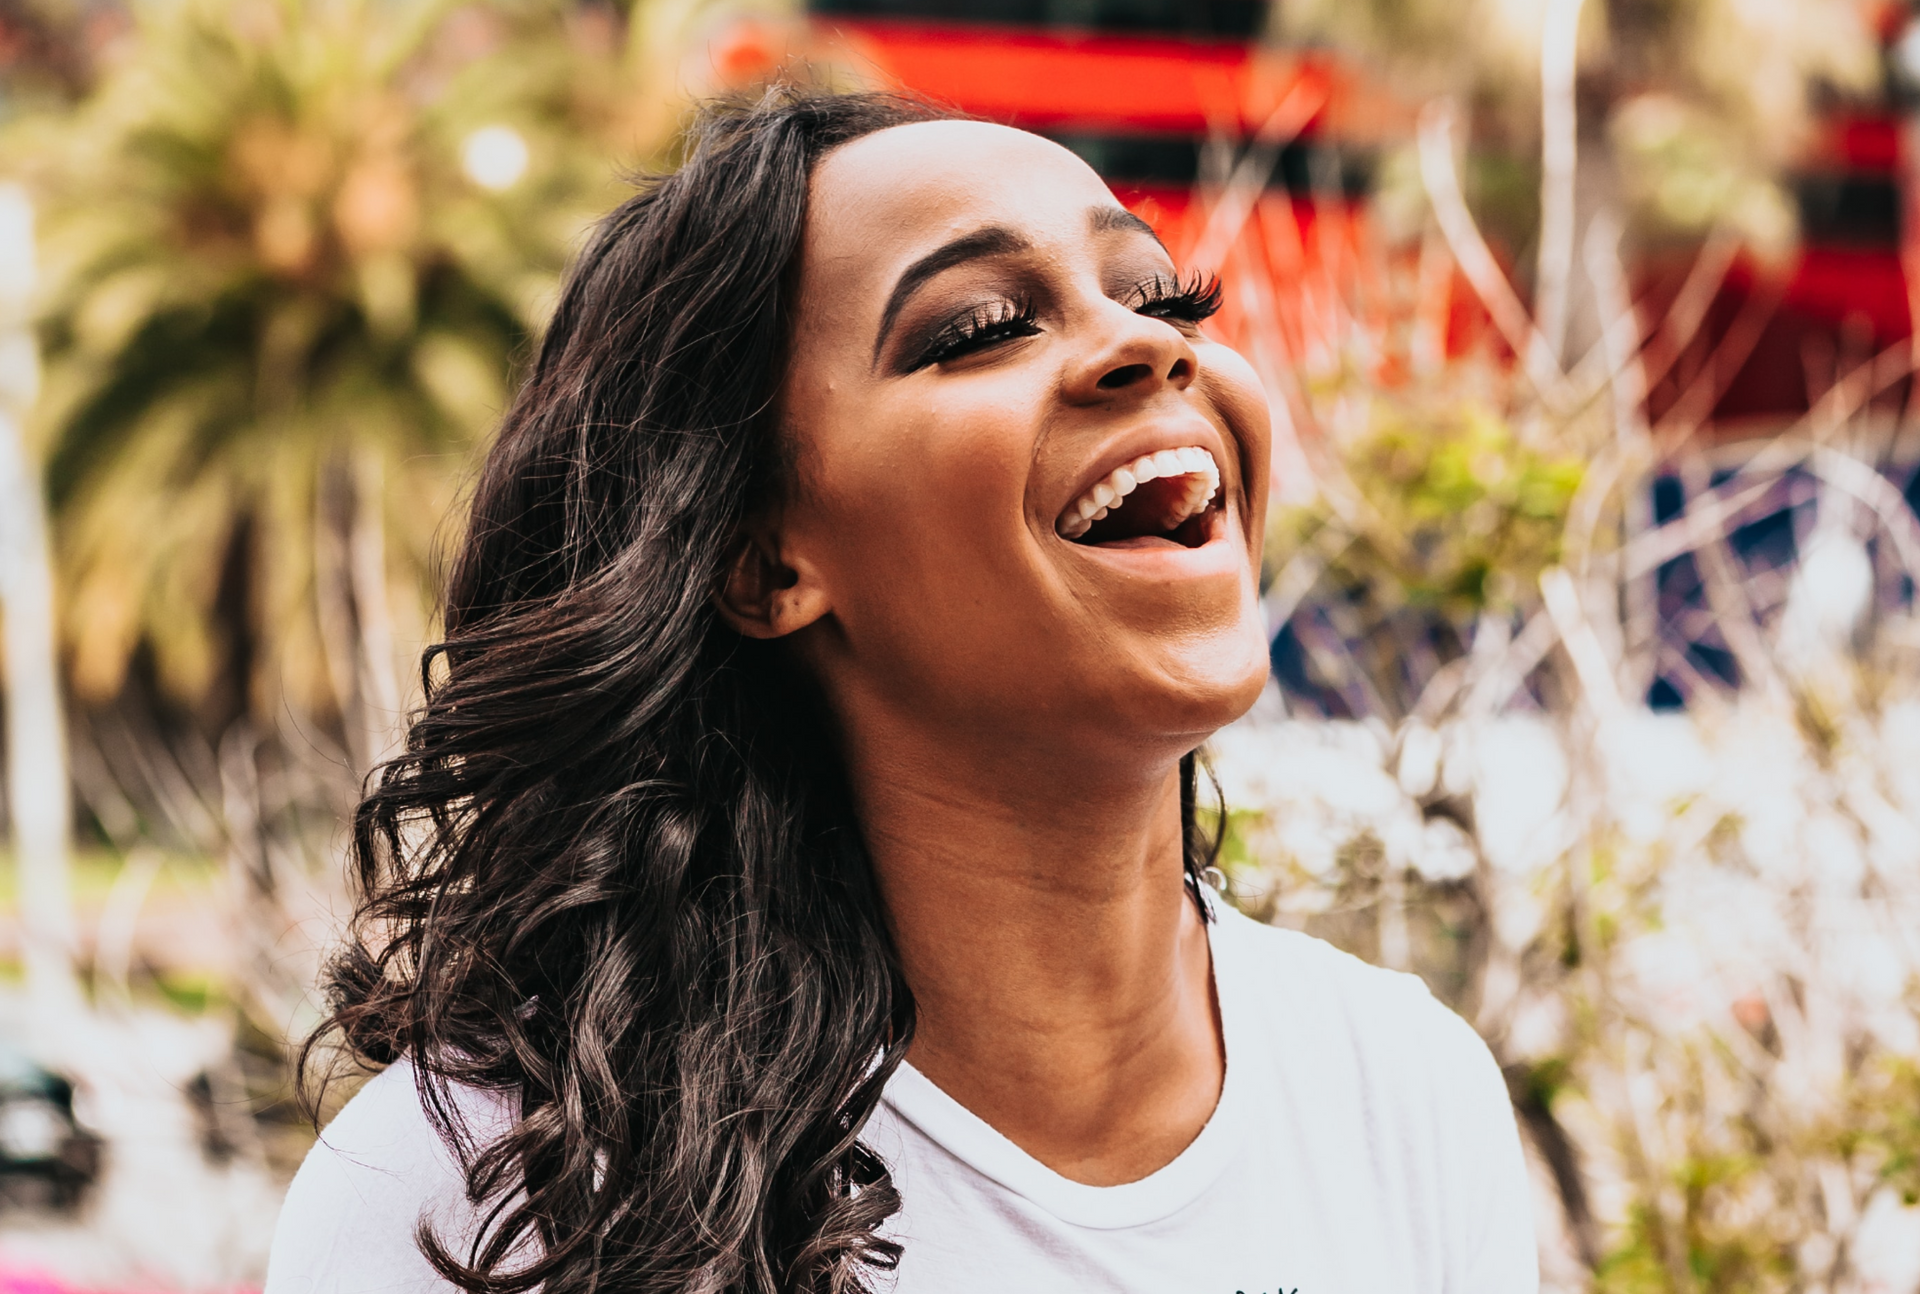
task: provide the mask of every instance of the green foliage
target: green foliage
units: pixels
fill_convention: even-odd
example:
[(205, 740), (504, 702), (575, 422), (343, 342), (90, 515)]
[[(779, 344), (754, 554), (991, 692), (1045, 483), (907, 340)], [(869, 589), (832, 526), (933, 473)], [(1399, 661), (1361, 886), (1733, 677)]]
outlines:
[(391, 615), (415, 629), (435, 534), (475, 444), (505, 402), (507, 374), (537, 334), (566, 254), (588, 221), (618, 197), (610, 162), (634, 147), (619, 30), (554, 0), (512, 0), (460, 7), (431, 0), (156, 0), (135, 4), (128, 50), (73, 112), (16, 122), (4, 148), (36, 193), (47, 282), (41, 317), (46, 380), (36, 426), (48, 467), (75, 680), (83, 696), (111, 696), (144, 643), (167, 690), (187, 700), (250, 664), (255, 707), (286, 697), (312, 712), (338, 712), (361, 666), (355, 639)]
[[(1787, 1291), (1795, 1288), (1795, 1264), (1790, 1249), (1741, 1232), (1719, 1236), (1692, 1226), (1683, 1227), (1679, 1250), (1674, 1249), (1672, 1232), (1655, 1209), (1642, 1200), (1631, 1209), (1624, 1241), (1604, 1258), (1594, 1274), (1594, 1294), (1669, 1294), (1676, 1290), (1694, 1290), (1706, 1294), (1760, 1294), (1764, 1291)], [(1737, 1182), (1753, 1170), (1750, 1164), (1708, 1161), (1688, 1164), (1682, 1171), (1683, 1186), (1690, 1204), (1699, 1205), (1727, 1179)], [(1689, 1209), (1688, 1221), (1698, 1223), (1701, 1210)]]
[(1257, 829), (1262, 815), (1256, 810), (1229, 808), (1224, 815), (1202, 803), (1196, 810), (1199, 826), (1206, 833), (1218, 832), (1221, 843), (1217, 861), (1224, 874), (1230, 879), (1240, 872), (1250, 871), (1257, 866), (1257, 860), (1250, 841)]
[(1908, 1059), (1890, 1060), (1869, 1073), (1857, 1092), (1855, 1113), (1841, 1147), (1844, 1152), (1860, 1149), (1875, 1158), (1878, 1178), (1898, 1192), (1907, 1205), (1920, 1204), (1920, 1065)]
[[(1327, 566), (1335, 581), (1352, 595), (1386, 604), (1433, 608), (1453, 616), (1470, 616), (1492, 606), (1511, 606), (1519, 589), (1530, 589), (1542, 570), (1557, 561), (1566, 508), (1580, 480), (1581, 462), (1544, 455), (1521, 444), (1508, 423), (1478, 405), (1465, 404), (1430, 412), (1380, 399), (1371, 431), (1348, 449), (1343, 462), (1364, 506), (1354, 511), (1358, 524), (1340, 534)], [(1322, 507), (1284, 511), (1278, 518), (1273, 542), (1280, 553), (1317, 540), (1333, 519)]]
[(1619, 164), (1626, 197), (1643, 233), (1656, 238), (1697, 236), (1719, 221), (1737, 231), (1752, 250), (1771, 256), (1783, 255), (1793, 244), (1798, 219), (1784, 191), (1743, 150), (1735, 128), (1711, 112), (1675, 96), (1648, 93), (1619, 106), (1609, 124), (1610, 141)]

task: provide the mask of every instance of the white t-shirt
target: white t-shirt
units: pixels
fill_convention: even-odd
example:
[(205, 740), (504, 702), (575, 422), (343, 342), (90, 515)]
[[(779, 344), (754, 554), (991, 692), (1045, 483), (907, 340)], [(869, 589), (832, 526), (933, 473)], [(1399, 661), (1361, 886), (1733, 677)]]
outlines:
[[(1222, 1095), (1210, 1122), (1180, 1156), (1143, 1180), (1113, 1188), (1076, 1184), (1039, 1163), (908, 1066), (891, 1080), (865, 1138), (892, 1168), (904, 1205), (886, 1230), (906, 1247), (896, 1279), (876, 1277), (875, 1286), (902, 1294), (1051, 1294), (1063, 1290), (1143, 1294), (1535, 1294), (1539, 1281), (1527, 1175), (1504, 1083), (1482, 1041), (1413, 977), (1377, 969), (1308, 936), (1264, 927), (1222, 906), (1210, 940), (1228, 1064)], [(402, 1064), (373, 1079), (330, 1126), (293, 1183), (276, 1237), (265, 1294), (444, 1294), (446, 1288), (412, 1246), (413, 1225), (425, 1210), (444, 1223), (464, 1214), (455, 1161), (424, 1121), (410, 1069)], [(469, 1112), (486, 1128), (506, 1117), (498, 1099), (473, 1096)]]

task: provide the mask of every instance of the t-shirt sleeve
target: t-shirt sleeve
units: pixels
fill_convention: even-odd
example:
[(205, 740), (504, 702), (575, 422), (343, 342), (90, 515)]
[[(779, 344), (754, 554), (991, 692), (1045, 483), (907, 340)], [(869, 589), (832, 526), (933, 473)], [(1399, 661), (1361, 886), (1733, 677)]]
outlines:
[(454, 1155), (422, 1110), (412, 1068), (403, 1062), (372, 1078), (321, 1134), (290, 1186), (273, 1239), (264, 1294), (451, 1294), (456, 1289), (439, 1275), (419, 1249), (415, 1235), (422, 1219), (458, 1254), (476, 1216), (465, 1195), (464, 1178)]
[(1435, 1002), (1434, 1051), (1444, 1062), (1436, 1088), (1438, 1128), (1448, 1187), (1441, 1205), (1447, 1214), (1446, 1294), (1537, 1294), (1539, 1282), (1538, 1250), (1532, 1210), (1531, 1184), (1507, 1087), (1488, 1047), (1463, 1019)]

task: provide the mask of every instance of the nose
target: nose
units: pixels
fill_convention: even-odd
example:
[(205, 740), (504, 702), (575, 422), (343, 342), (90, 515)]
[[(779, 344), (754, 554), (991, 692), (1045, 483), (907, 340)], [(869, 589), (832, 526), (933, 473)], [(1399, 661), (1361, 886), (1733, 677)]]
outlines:
[(1104, 301), (1098, 311), (1098, 322), (1089, 328), (1095, 339), (1075, 361), (1065, 383), (1068, 399), (1083, 403), (1100, 403), (1122, 398), (1143, 398), (1168, 388), (1179, 390), (1190, 386), (1197, 375), (1197, 358), (1186, 336), (1171, 323), (1139, 314), (1118, 302)]

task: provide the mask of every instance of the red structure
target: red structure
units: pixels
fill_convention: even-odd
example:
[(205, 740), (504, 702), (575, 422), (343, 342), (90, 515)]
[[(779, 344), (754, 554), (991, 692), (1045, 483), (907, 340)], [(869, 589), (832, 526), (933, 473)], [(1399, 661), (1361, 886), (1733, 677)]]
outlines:
[(1827, 122), (1818, 146), (1794, 182), (1801, 214), (1802, 242), (1795, 264), (1771, 280), (1750, 270), (1736, 275), (1714, 312), (1720, 331), (1733, 327), (1741, 309), (1761, 308), (1777, 298), (1769, 321), (1716, 413), (1730, 424), (1752, 419), (1762, 427), (1808, 408), (1809, 398), (1833, 382), (1835, 373), (1912, 334), (1909, 290), (1903, 267), (1906, 226), (1903, 133), (1900, 121), (1890, 111), (1875, 115), (1840, 114)]
[[(1072, 5), (1096, 21), (1111, 11), (1128, 19), (1108, 21), (1115, 30), (1047, 25), (1045, 1), (977, 6), (905, 2), (815, 6), (815, 23), (836, 56), (882, 83), (895, 84), (969, 112), (1052, 136), (1087, 159), (1131, 203), (1144, 207), (1170, 241), (1179, 239), (1210, 140), (1240, 145), (1265, 131), (1290, 139), (1278, 162), (1275, 191), (1302, 193), (1314, 184), (1316, 162), (1329, 164), (1333, 184), (1345, 198), (1364, 192), (1367, 177), (1358, 152), (1326, 147), (1322, 139), (1332, 106), (1356, 99), (1359, 85), (1328, 57), (1263, 50), (1255, 41), (1260, 4), (1221, 6), (1232, 20), (1207, 21), (1207, 6), (1146, 2)], [(952, 17), (987, 8), (1028, 17), (1023, 25), (961, 24)]]

